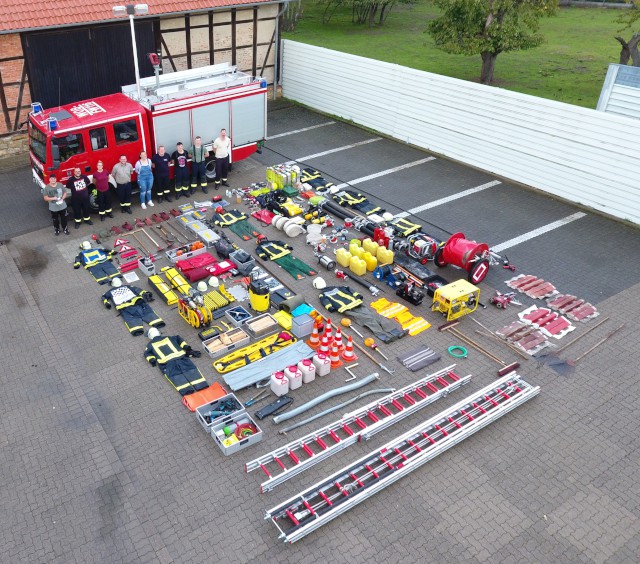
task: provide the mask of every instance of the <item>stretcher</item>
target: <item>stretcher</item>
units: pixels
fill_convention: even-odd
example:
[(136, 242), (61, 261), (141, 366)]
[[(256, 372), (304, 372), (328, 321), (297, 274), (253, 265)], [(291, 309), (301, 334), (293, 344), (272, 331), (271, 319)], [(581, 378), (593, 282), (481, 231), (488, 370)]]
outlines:
[(289, 331), (282, 331), (282, 332), (270, 335), (257, 342), (234, 351), (215, 361), (213, 366), (217, 372), (224, 374), (243, 367), (247, 365), (260, 360), (298, 341)]
[(167, 305), (173, 305), (177, 303), (179, 298), (172, 288), (158, 275), (153, 275), (148, 278), (149, 283), (157, 294), (164, 300)]

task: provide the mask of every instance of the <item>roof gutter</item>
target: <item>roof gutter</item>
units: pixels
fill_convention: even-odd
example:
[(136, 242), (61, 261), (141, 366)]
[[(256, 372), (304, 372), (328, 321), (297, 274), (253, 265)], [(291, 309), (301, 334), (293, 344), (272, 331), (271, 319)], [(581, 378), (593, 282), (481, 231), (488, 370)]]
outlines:
[[(274, 4), (281, 4), (283, 0), (266, 0), (263, 2), (256, 2), (219, 7), (212, 7), (206, 11), (201, 8), (192, 10), (185, 10), (170, 12), (166, 12), (155, 14), (151, 14), (144, 16), (136, 16), (135, 20), (146, 20), (169, 17), (173, 17), (186, 14), (207, 13), (211, 11), (228, 11), (232, 9), (240, 9), (257, 7)], [(112, 18), (101, 20), (94, 20), (74, 23), (37, 27), (23, 28), (19, 28), (8, 30), (0, 30), (0, 35), (12, 34), (36, 31), (40, 31), (71, 28), (84, 26), (125, 22), (125, 18)], [(290, 1), (286, 0), (285, 4)]]

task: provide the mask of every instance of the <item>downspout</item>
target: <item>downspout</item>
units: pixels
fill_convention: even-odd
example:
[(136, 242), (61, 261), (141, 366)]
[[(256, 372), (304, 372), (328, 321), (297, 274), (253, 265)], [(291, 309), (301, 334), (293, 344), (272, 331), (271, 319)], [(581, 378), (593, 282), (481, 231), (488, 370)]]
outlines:
[(279, 44), (279, 36), (280, 18), (286, 9), (289, 0), (285, 1), (287, 2), (283, 2), (283, 7), (278, 13), (276, 17), (275, 36), (275, 48), (274, 71), (273, 100), (275, 101), (277, 96), (278, 76)]

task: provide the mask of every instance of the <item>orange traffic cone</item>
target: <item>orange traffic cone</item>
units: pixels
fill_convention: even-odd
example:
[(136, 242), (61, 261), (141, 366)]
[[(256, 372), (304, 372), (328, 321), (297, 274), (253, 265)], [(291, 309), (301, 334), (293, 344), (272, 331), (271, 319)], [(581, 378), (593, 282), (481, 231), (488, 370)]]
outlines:
[(328, 356), (329, 356), (329, 344), (327, 339), (325, 335), (322, 338), (321, 345), (318, 352), (319, 352)]
[(348, 363), (353, 362), (358, 360), (358, 358), (354, 352), (353, 340), (351, 336), (349, 336), (345, 349), (341, 355), (342, 359)]
[(332, 345), (330, 358), (331, 362), (331, 369), (337, 368), (343, 365), (343, 363), (340, 358), (339, 350), (335, 341), (334, 341)]
[(328, 317), (326, 322), (325, 329), (322, 336), (327, 338), (328, 344), (331, 344), (333, 340), (333, 330), (330, 317), (329, 319)]
[(344, 349), (344, 345), (342, 337), (341, 329), (339, 326), (336, 330), (336, 333), (334, 339), (334, 343), (336, 343), (338, 347), (338, 349), (341, 353)]
[(317, 321), (314, 325), (312, 333), (309, 340), (306, 341), (307, 345), (315, 351), (320, 345), (319, 329)]

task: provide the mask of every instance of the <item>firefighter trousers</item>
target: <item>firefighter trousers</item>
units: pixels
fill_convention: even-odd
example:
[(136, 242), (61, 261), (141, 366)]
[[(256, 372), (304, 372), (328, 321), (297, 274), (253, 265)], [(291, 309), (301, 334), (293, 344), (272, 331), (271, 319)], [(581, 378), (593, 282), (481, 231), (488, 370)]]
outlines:
[(392, 342), (408, 334), (406, 333), (397, 322), (383, 317), (371, 311), (363, 305), (357, 308), (347, 311), (343, 314), (349, 317), (358, 324), (371, 330), (378, 339), (386, 343)]
[(187, 194), (189, 187), (189, 172), (186, 166), (182, 167), (176, 166), (175, 169), (175, 189), (176, 195)]
[(120, 310), (119, 311), (127, 328), (133, 336), (144, 334), (144, 325), (145, 321), (151, 327), (161, 328), (165, 326), (165, 323), (146, 302), (140, 302)]
[(159, 366), (167, 379), (178, 392), (183, 396), (203, 389), (208, 387), (206, 380), (191, 360), (185, 357), (169, 360), (166, 364)]
[(318, 273), (315, 270), (301, 260), (291, 255), (284, 256), (273, 261), (280, 266), (295, 278), (299, 280), (308, 275), (314, 275)]
[(108, 261), (103, 262), (87, 268), (87, 269), (99, 284), (103, 284), (109, 282), (111, 278), (119, 275), (120, 273), (112, 263)]
[(77, 226), (84, 220), (86, 222), (90, 221), (91, 218), (90, 213), (90, 201), (88, 195), (87, 197), (71, 198), (71, 204), (73, 209), (74, 217), (74, 221)]
[(231, 231), (244, 240), (247, 241), (259, 235), (259, 233), (251, 224), (248, 220), (240, 220), (228, 226)]
[(199, 162), (193, 161), (191, 165), (191, 190), (194, 191), (199, 186), (204, 189), (207, 188), (206, 165), (205, 161)]

